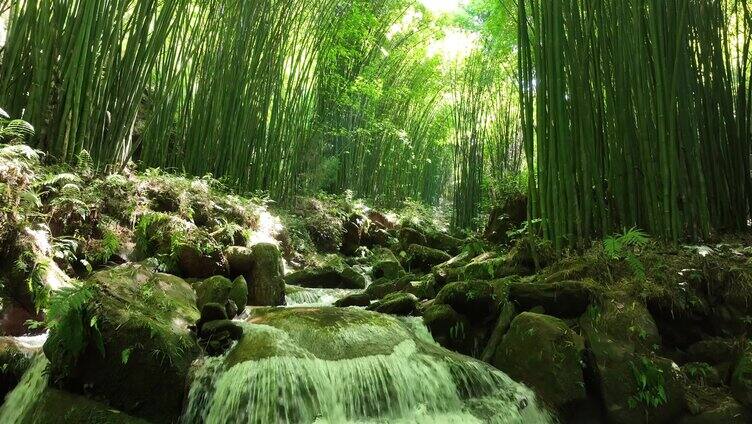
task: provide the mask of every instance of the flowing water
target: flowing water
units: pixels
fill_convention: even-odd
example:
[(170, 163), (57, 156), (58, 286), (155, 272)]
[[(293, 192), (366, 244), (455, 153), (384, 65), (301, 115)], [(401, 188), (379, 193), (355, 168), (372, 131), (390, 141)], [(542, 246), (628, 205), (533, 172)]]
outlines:
[(244, 324), (244, 338), (224, 356), (205, 359), (195, 371), (184, 416), (184, 423), (357, 423), (550, 423), (551, 417), (537, 406), (533, 392), (486, 364), (446, 350), (435, 344), (419, 319), (399, 319), (354, 308), (270, 308), (257, 311)]
[(294, 290), (285, 296), (287, 306), (331, 306), (338, 300), (349, 295), (360, 292), (360, 290), (344, 289), (307, 288), (301, 287), (295, 287)]

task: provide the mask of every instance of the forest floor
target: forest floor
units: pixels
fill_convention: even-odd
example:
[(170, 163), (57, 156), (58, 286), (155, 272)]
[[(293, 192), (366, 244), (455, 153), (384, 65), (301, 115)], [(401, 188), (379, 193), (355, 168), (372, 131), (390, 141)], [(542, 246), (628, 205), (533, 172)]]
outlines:
[[(30, 349), (18, 343), (18, 336), (50, 333), (44, 348), (56, 389), (40, 400), (51, 412), (62, 407), (69, 418), (99, 412), (103, 422), (123, 422), (125, 415), (113, 416), (96, 401), (152, 422), (172, 422), (182, 413), (190, 364), (199, 356), (225, 354), (244, 331), (231, 319), (246, 313), (246, 307), (320, 303), (323, 292), (337, 308), (363, 308), (383, 314), (419, 317), (440, 346), (483, 361), (530, 387), (562, 422), (752, 423), (752, 347), (746, 339), (752, 324), (752, 235), (729, 236), (711, 246), (683, 246), (650, 241), (632, 233), (594, 244), (586, 251), (555, 255), (549, 243), (514, 230), (522, 224), (514, 207), (494, 214), (485, 235), (451, 235), (435, 211), (412, 203), (397, 211), (379, 211), (346, 196), (299, 197), (284, 208), (264, 199), (236, 195), (211, 178), (186, 178), (157, 170), (129, 171), (105, 176), (95, 173), (86, 155), (71, 167), (44, 165), (40, 153), (22, 145), (0, 147), (0, 398), (10, 392), (30, 366)], [(154, 352), (158, 361), (137, 353), (141, 350)]]

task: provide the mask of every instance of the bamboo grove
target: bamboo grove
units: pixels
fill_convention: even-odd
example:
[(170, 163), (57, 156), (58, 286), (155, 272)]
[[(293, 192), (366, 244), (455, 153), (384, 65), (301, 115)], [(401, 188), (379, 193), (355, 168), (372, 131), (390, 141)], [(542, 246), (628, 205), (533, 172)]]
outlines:
[(518, 2), (520, 93), (524, 140), (530, 179), (531, 218), (542, 218), (543, 231), (559, 248), (634, 226), (668, 239), (703, 239), (716, 232), (740, 230), (748, 225), (752, 200), (750, 173), (751, 109), (750, 75), (752, 38), (751, 5), (741, 0), (607, 0), (595, 2), (582, 0), (555, 1), (527, 0)]

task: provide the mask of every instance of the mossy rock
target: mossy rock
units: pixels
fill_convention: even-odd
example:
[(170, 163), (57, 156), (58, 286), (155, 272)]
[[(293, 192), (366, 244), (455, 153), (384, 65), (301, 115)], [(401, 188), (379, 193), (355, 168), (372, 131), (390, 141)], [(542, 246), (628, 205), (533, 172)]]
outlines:
[(426, 245), (427, 243), (427, 239), (424, 233), (414, 228), (408, 227), (404, 227), (399, 230), (398, 234), (398, 238), (403, 249), (407, 249), (411, 244)]
[(334, 256), (329, 258), (323, 266), (309, 268), (294, 272), (284, 277), (287, 284), (315, 288), (332, 288), (361, 289), (365, 288), (366, 284), (365, 277), (348, 265), (339, 257)]
[[(45, 354), (50, 361), (50, 377), (69, 391), (89, 394), (124, 412), (158, 423), (174, 422), (181, 413), (186, 388), (185, 382), (191, 363), (201, 350), (188, 327), (199, 319), (194, 290), (179, 277), (156, 273), (141, 264), (128, 264), (94, 274), (80, 290), (88, 290), (90, 298), (83, 309), (68, 309), (60, 325), (53, 328), (44, 347)], [(70, 335), (77, 332), (70, 324), (78, 322), (86, 330), (81, 351), (75, 354)]]
[(224, 254), (228, 262), (229, 272), (231, 277), (236, 277), (242, 275), (246, 275), (250, 274), (253, 268), (254, 260), (252, 248), (237, 246), (231, 246), (225, 249)]
[(444, 232), (433, 231), (426, 234), (426, 246), (449, 253), (451, 255), (456, 255), (460, 253), (465, 243), (465, 241), (450, 235)]
[(468, 318), (454, 310), (451, 306), (443, 304), (436, 304), (435, 303), (426, 307), (423, 313), (423, 320), (425, 324), (435, 341), (445, 348), (470, 356), (479, 357), (484, 348), (488, 333), (487, 329), (483, 326), (473, 325)]
[(148, 424), (151, 422), (128, 415), (103, 404), (88, 398), (52, 388), (46, 388), (40, 397), (34, 400), (33, 405), (18, 424), (67, 424), (71, 423), (84, 424)]
[(23, 375), (29, 367), (31, 362), (28, 353), (24, 352), (12, 339), (0, 337), (0, 399), (4, 399), (6, 395), (17, 385)]
[(533, 389), (547, 403), (557, 409), (565, 409), (573, 404), (586, 398), (585, 386), (582, 365), (582, 357), (584, 350), (584, 343), (582, 337), (575, 333), (562, 321), (554, 317), (527, 312), (523, 312), (513, 319), (508, 331), (497, 348), (491, 363), (514, 379), (524, 383)]
[(371, 297), (366, 293), (357, 293), (349, 295), (337, 300), (334, 305), (338, 307), (349, 307), (354, 306), (363, 307), (371, 305)]
[(657, 327), (648, 310), (640, 302), (621, 296), (604, 301), (589, 309), (580, 320), (580, 325), (588, 347), (587, 368), (600, 393), (609, 421), (616, 423), (674, 423), (684, 410), (684, 384), (678, 367), (670, 360), (656, 356), (652, 351), (662, 343)]
[(563, 281), (549, 284), (544, 283), (522, 282), (512, 283), (509, 287), (509, 299), (515, 303), (522, 310), (529, 310), (537, 306), (542, 306), (547, 314), (562, 318), (576, 318), (583, 314), (592, 302), (596, 291), (595, 284), (581, 281)]
[(491, 257), (487, 259), (481, 258), (477, 258), (464, 266), (445, 270), (441, 278), (437, 277), (439, 281), (453, 282), (472, 279), (479, 280), (489, 280), (518, 275), (529, 275), (532, 269), (512, 264), (506, 257)]
[(405, 274), (405, 271), (400, 262), (391, 250), (384, 248), (374, 248), (371, 261), (372, 265), (372, 275), (374, 279), (387, 278), (391, 279), (398, 278)]
[(498, 299), (495, 288), (491, 283), (484, 281), (468, 281), (462, 282), (451, 283), (443, 287), (436, 296), (436, 303), (449, 305), (456, 311), (466, 316), (476, 323), (481, 323), (490, 321), (495, 319), (498, 313), (501, 299)]
[(447, 252), (416, 244), (411, 244), (406, 250), (407, 255), (405, 260), (407, 267), (411, 270), (418, 270), (426, 272), (430, 272), (431, 268), (442, 263), (450, 260), (451, 256)]
[(382, 313), (394, 315), (411, 315), (415, 313), (418, 305), (418, 298), (413, 294), (401, 292), (397, 292), (386, 296), (378, 302), (369, 306), (367, 309)]
[(198, 283), (194, 286), (197, 294), (197, 305), (199, 310), (203, 308), (207, 303), (217, 303), (224, 306), (228, 300), (232, 300), (237, 307), (242, 308), (247, 304), (248, 298), (248, 288), (245, 278), (241, 276), (232, 281), (222, 276), (215, 276)]
[(268, 243), (260, 243), (252, 247), (253, 267), (247, 279), (248, 283), (248, 304), (258, 306), (272, 306), (283, 305), (285, 302), (285, 286), (283, 261), (280, 250), (276, 245)]
[(748, 348), (740, 357), (734, 368), (731, 378), (731, 383), (730, 385), (732, 393), (737, 400), (746, 407), (752, 407), (752, 349)]
[(752, 422), (752, 413), (749, 409), (732, 399), (724, 399), (722, 398), (718, 404), (709, 409), (701, 411), (698, 414), (687, 416), (680, 420), (678, 424), (747, 424)]
[(412, 274), (407, 274), (399, 278), (395, 279), (382, 278), (372, 283), (365, 289), (365, 293), (369, 295), (373, 299), (381, 299), (389, 294), (405, 290), (410, 284), (413, 281), (418, 277)]

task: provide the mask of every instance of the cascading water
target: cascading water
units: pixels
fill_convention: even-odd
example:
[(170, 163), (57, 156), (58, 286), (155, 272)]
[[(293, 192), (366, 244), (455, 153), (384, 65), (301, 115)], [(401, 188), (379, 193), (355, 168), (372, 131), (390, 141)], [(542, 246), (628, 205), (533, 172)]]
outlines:
[(285, 296), (287, 306), (331, 306), (338, 300), (351, 294), (359, 292), (361, 290), (341, 289), (309, 288), (299, 287)]
[(536, 406), (533, 392), (486, 364), (449, 351), (434, 343), (427, 331), (418, 320), (403, 320), (354, 308), (270, 308), (255, 311), (244, 325), (244, 337), (225, 356), (206, 359), (195, 371), (183, 423), (260, 423), (279, 422), (304, 423), (550, 423), (549, 413)]

